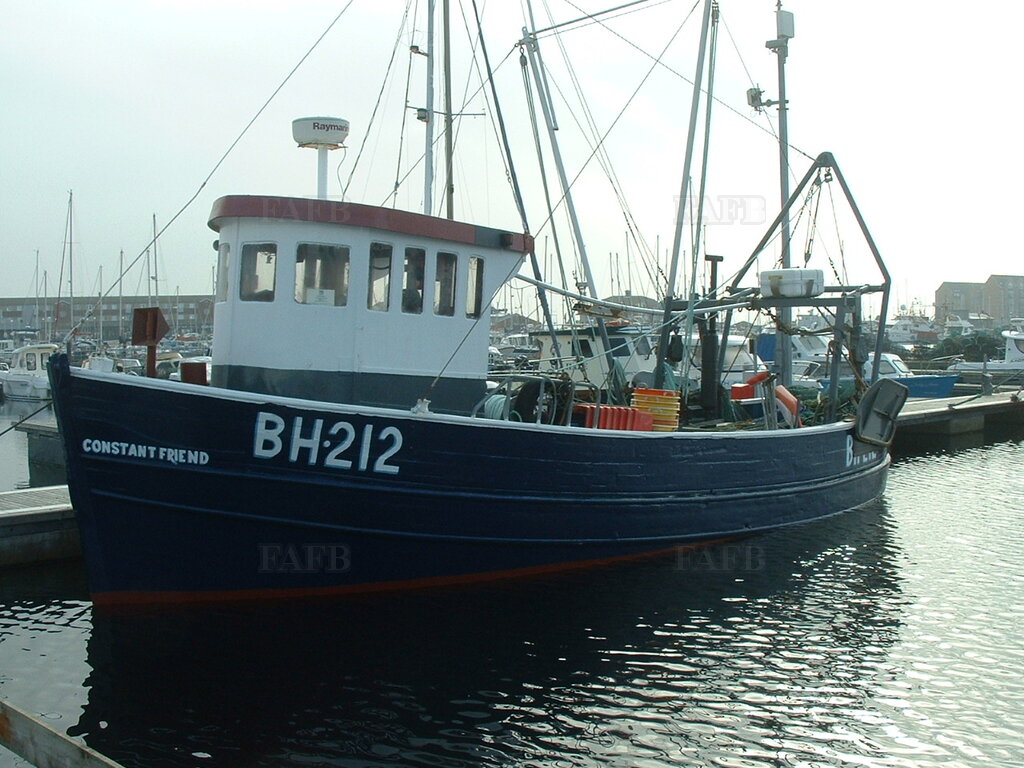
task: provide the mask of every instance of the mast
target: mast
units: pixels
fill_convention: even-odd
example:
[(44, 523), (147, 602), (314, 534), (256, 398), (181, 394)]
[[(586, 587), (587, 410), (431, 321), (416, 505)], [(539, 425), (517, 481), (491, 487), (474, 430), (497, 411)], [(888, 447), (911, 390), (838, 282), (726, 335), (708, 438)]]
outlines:
[[(486, 44), (482, 31), (479, 12), (475, 0), (471, 0), (473, 8), (475, 22), (480, 42), (480, 50), (483, 56), (487, 81), (492, 97), (503, 150), (508, 166), (508, 172), (517, 209), (520, 215), (523, 231), (528, 234), (530, 230), (524, 201), (510, 148), (506, 127), (498, 97)], [(540, 287), (537, 296), (552, 339), (553, 351), (556, 356), (560, 356), (553, 320), (548, 303), (546, 291)], [(540, 271), (535, 249), (531, 249), (530, 256), (531, 266), (536, 278), (540, 278)]]
[(73, 218), (72, 214), (73, 206), (73, 191), (69, 190), (68, 215), (67, 231), (68, 235), (69, 293), (70, 316), (69, 325), (69, 332), (74, 329), (74, 304), (73, 281)]
[(118, 308), (118, 343), (124, 345), (123, 315), (123, 286), (124, 266), (123, 268), (124, 252), (121, 248), (119, 259), (119, 274), (118, 287), (119, 291)]
[[(779, 110), (779, 143), (780, 189), (781, 205), (784, 209), (789, 199), (788, 124), (788, 106), (785, 83), (785, 62), (788, 55), (788, 40), (794, 36), (793, 13), (782, 10), (782, 4), (779, 0), (776, 13), (777, 38), (766, 43), (766, 47), (777, 55), (779, 90), (778, 106)], [(780, 310), (780, 326), (776, 334), (776, 360), (781, 383), (785, 386), (792, 384), (792, 343), (787, 332), (792, 322), (792, 308), (783, 306)], [(790, 248), (790, 224), (788, 215), (782, 219), (780, 236), (781, 240), (781, 263), (783, 269), (791, 267)]]
[(98, 283), (100, 287), (100, 291), (97, 295), (97, 323), (99, 346), (102, 347), (103, 343), (103, 308), (102, 301), (103, 297), (102, 290), (103, 283), (102, 272), (102, 264), (99, 267)]
[[(556, 133), (557, 126), (550, 97), (542, 77), (543, 68), (540, 63), (539, 43), (534, 33), (523, 29), (524, 41), (530, 67), (535, 81), (555, 165), (572, 230), (577, 246), (587, 285), (587, 294), (594, 298), (599, 298), (594, 277), (589, 260), (576, 211), (570, 186), (564, 166)], [(614, 362), (604, 319), (600, 315), (597, 319), (598, 330), (608, 362), (609, 375), (612, 371)], [(528, 1), (527, 6), (531, 25), (535, 26), (533, 21), (532, 6)]]
[(159, 288), (158, 270), (157, 231), (155, 212), (152, 216), (153, 236), (153, 271), (152, 275), (153, 287), (155, 295), (155, 306), (159, 308), (160, 299)]
[(38, 338), (39, 331), (42, 326), (40, 324), (39, 291), (39, 284), (40, 280), (39, 275), (39, 250), (36, 248), (35, 257), (35, 267), (34, 282), (35, 294), (34, 317), (34, 323), (37, 327), (36, 334)]
[(443, 66), (444, 78), (444, 116), (446, 191), (445, 195), (446, 205), (446, 217), (450, 220), (454, 218), (453, 146), (452, 126), (451, 65), (451, 56), (449, 12), (450, 0), (443, 0), (443, 22), (444, 56)]
[(666, 287), (665, 304), (659, 343), (654, 388), (663, 389), (665, 379), (664, 366), (665, 357), (668, 349), (673, 300), (678, 273), (683, 224), (687, 202), (692, 158), (701, 93), (701, 87), (708, 37), (712, 0), (705, 0), (702, 23), (700, 44), (693, 87), (689, 124), (682, 179), (678, 205), (668, 282)]
[(433, 54), (434, 30), (435, 0), (428, 0), (427, 11), (428, 16), (427, 33), (427, 50), (425, 54), (427, 58), (426, 104), (424, 120), (425, 124), (425, 149), (424, 196), (424, 214), (432, 216), (432, 191), (434, 170), (433, 165), (433, 112), (434, 90), (434, 65)]

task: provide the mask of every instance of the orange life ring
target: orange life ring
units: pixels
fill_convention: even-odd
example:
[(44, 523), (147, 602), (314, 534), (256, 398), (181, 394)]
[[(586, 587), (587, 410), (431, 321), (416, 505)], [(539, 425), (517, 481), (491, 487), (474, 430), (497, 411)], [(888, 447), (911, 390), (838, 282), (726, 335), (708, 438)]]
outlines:
[(782, 385), (776, 385), (775, 392), (777, 401), (785, 410), (788, 415), (783, 415), (790, 427), (797, 427), (802, 426), (799, 414), (800, 408), (799, 399)]

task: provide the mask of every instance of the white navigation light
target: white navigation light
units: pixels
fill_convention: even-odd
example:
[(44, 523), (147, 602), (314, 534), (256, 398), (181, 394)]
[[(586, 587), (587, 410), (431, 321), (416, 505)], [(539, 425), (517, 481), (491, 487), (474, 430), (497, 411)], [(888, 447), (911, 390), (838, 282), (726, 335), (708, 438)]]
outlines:
[(349, 124), (347, 120), (330, 117), (308, 117), (293, 120), (292, 125), (293, 138), (300, 147), (306, 147), (336, 149), (342, 147), (349, 132)]
[(776, 11), (777, 31), (777, 37), (781, 40), (787, 40), (795, 37), (795, 32), (794, 17), (792, 12), (780, 10)]

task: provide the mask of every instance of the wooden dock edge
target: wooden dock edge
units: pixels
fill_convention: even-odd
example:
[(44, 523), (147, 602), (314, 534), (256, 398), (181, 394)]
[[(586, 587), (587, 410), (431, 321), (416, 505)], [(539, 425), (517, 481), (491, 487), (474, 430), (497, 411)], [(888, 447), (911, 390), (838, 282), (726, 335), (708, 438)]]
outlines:
[(120, 764), (53, 728), (5, 700), (0, 699), (0, 744), (38, 768), (124, 768)]
[(908, 401), (897, 419), (897, 437), (902, 432), (904, 436), (914, 434), (954, 435), (980, 431), (997, 424), (1024, 424), (1024, 400), (1017, 391), (981, 395)]
[(0, 492), (0, 568), (54, 560), (61, 560), (81, 557), (81, 548), (78, 528), (66, 485), (22, 489)]

